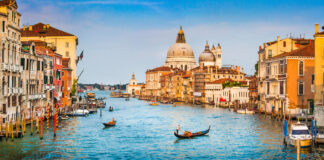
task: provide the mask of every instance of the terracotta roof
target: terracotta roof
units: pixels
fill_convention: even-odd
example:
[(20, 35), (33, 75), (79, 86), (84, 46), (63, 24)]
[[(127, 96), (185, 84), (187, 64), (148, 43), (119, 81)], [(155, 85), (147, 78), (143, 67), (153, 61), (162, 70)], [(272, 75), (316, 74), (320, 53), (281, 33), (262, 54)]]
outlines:
[(220, 79), (212, 82), (208, 82), (208, 84), (222, 84), (226, 82), (233, 82), (233, 80), (228, 78), (222, 78), (224, 79)]
[(310, 57), (314, 57), (315, 53), (314, 48), (314, 43), (311, 43), (311, 44), (298, 49), (294, 50), (291, 52), (286, 52), (282, 54), (278, 55), (272, 58), (279, 58), (289, 56), (297, 56)]
[(29, 44), (29, 45), (34, 42), (35, 46), (47, 46), (47, 43), (43, 41), (37, 40), (31, 40), (27, 41), (23, 41), (20, 43), (25, 44)]
[(48, 26), (42, 23), (37, 23), (39, 24), (32, 25), (32, 29), (30, 32), (29, 27), (24, 28), (26, 29), (21, 29), (21, 36), (24, 37), (31, 37), (48, 36), (74, 36), (74, 35), (63, 31), (50, 26)]
[(55, 53), (50, 49), (43, 46), (35, 46), (35, 50), (36, 54), (41, 55), (51, 55)]
[(170, 67), (164, 66), (160, 66), (162, 67), (158, 67), (151, 70), (146, 71), (148, 72), (161, 71), (171, 71)]
[(17, 9), (18, 7), (17, 2), (12, 0), (1, 0), (0, 2), (0, 6), (7, 6), (8, 5), (12, 2), (15, 2), (11, 4), (13, 5), (12, 6)]

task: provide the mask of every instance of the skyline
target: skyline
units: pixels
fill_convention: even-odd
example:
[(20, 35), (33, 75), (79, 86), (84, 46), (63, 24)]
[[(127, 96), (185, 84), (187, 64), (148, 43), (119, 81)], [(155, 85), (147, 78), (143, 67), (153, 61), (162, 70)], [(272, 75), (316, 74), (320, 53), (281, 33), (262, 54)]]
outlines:
[[(183, 26), (187, 42), (192, 47), (197, 62), (207, 40), (211, 45), (220, 43), (223, 51), (223, 63), (242, 66), (247, 74), (253, 74), (257, 56), (258, 46), (268, 41), (276, 40), (277, 35), (283, 38), (290, 34), (297, 37), (301, 35), (307, 38), (313, 38), (315, 23), (323, 24), (324, 8), (324, 2), (314, 1), (310, 4), (306, 4), (302, 1), (276, 1), (270, 2), (264, 1), (256, 3), (252, 1), (227, 1), (223, 2), (217, 1), (192, 1), (183, 5), (184, 1), (64, 1), (60, 0), (56, 1), (49, 0), (40, 2), (33, 0), (26, 2), (18, 0), (18, 9), (22, 14), (22, 25), (30, 25), (42, 22), (75, 35), (79, 37), (78, 55), (84, 49), (84, 59), (78, 64), (78, 74), (85, 68), (79, 83), (102, 83), (106, 84), (127, 83), (134, 71), (139, 82), (144, 82), (146, 69), (152, 69), (164, 64), (169, 47), (175, 42), (179, 26)], [(117, 67), (119, 72), (115, 73)]]

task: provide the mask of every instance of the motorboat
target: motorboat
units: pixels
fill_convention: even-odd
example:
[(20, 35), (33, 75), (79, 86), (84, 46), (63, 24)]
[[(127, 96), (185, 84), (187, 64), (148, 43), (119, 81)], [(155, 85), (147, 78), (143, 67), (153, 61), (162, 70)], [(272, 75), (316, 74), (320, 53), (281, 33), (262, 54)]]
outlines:
[(290, 132), (288, 136), (287, 135), (287, 140), (288, 144), (292, 146), (297, 147), (298, 143), (297, 145), (298, 140), (300, 140), (300, 147), (303, 148), (310, 147), (312, 144), (312, 135), (310, 133), (308, 128), (306, 124), (298, 122), (296, 123), (291, 125), (290, 130)]
[(316, 135), (315, 143), (318, 144), (324, 144), (324, 130), (319, 130)]
[(239, 109), (238, 111), (237, 109), (237, 113), (244, 114), (254, 114), (254, 110), (243, 109)]

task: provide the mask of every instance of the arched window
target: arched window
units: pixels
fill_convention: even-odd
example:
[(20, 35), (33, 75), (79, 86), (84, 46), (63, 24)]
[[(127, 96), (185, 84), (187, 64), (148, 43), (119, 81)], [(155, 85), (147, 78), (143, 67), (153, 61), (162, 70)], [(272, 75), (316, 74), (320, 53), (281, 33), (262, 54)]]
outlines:
[(181, 70), (183, 70), (183, 65), (181, 65)]
[(283, 41), (283, 47), (286, 47), (286, 41)]
[(171, 69), (173, 69), (173, 65), (171, 65)]
[(187, 65), (185, 65), (185, 70), (187, 70)]

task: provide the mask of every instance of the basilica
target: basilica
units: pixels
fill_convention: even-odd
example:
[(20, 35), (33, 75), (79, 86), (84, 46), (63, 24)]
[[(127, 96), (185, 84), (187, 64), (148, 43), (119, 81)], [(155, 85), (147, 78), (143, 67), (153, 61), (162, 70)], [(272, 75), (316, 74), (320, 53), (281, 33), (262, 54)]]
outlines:
[[(152, 69), (146, 70), (146, 77), (145, 86), (142, 87), (140, 97), (144, 99), (157, 99), (163, 101), (173, 101), (209, 103), (218, 103), (220, 99), (232, 100), (229, 103), (239, 99), (227, 98), (218, 93), (214, 92), (220, 87), (214, 87), (213, 85), (215, 81), (222, 82), (236, 82), (247, 85), (243, 68), (232, 65), (222, 66), (222, 52), (220, 44), (210, 46), (207, 40), (205, 44), (204, 48), (198, 58), (198, 63), (196, 63), (194, 51), (187, 42), (182, 28), (181, 26), (176, 38), (176, 42), (168, 49), (165, 64), (159, 67)], [(241, 95), (246, 95), (247, 89), (239, 89), (239, 92), (231, 92)], [(234, 95), (228, 95), (227, 97), (233, 96), (234, 97), (241, 98)], [(231, 93), (228, 87), (226, 93)], [(240, 93), (242, 91), (246, 92), (244, 94)]]

